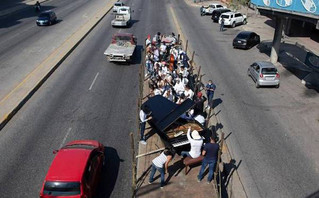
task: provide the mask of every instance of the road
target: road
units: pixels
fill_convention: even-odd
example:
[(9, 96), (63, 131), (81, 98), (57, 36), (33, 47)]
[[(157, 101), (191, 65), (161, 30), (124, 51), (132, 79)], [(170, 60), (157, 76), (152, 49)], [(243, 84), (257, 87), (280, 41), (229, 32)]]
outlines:
[[(217, 86), (215, 99), (216, 111), (228, 138), (227, 142), (233, 156), (240, 164), (239, 173), (249, 197), (304, 197), (318, 190), (319, 178), (318, 169), (319, 165), (318, 141), (318, 94), (311, 90), (307, 90), (288, 72), (281, 68), (281, 87), (277, 89), (267, 88), (255, 89), (254, 84), (246, 75), (247, 66), (256, 60), (267, 60), (266, 54), (261, 54), (256, 48), (246, 51), (233, 49), (230, 43), (233, 37), (240, 31), (240, 27), (220, 33), (218, 24), (213, 24), (208, 17), (199, 17), (199, 8), (193, 8), (186, 5), (183, 0), (133, 0), (129, 2), (134, 11), (133, 15), (134, 23), (130, 29), (114, 29), (109, 25), (113, 16), (107, 15), (99, 24), (0, 132), (0, 157), (4, 159), (0, 165), (0, 197), (37, 197), (42, 183), (54, 156), (51, 152), (60, 147), (66, 142), (77, 139), (97, 139), (107, 146), (108, 165), (102, 181), (99, 197), (129, 197), (131, 182), (131, 162), (129, 132), (137, 133), (137, 111), (140, 54), (132, 65), (117, 65), (107, 62), (103, 53), (109, 42), (113, 33), (120, 31), (133, 33), (138, 37), (139, 53), (145, 37), (148, 33), (171, 32), (174, 28), (169, 12), (169, 6), (173, 7), (185, 35), (196, 52), (195, 60), (205, 73), (204, 80), (213, 79)], [(28, 10), (21, 11), (15, 19), (1, 18), (0, 37), (0, 82), (11, 86), (0, 86), (2, 97), (7, 92), (61, 43), (89, 17), (93, 15), (91, 11), (97, 9), (102, 1), (62, 1), (55, 0), (47, 2), (47, 6), (55, 10), (62, 21), (53, 27), (35, 27), (35, 16)]]
[(100, 0), (90, 1), (85, 0), (73, 1), (69, 0), (63, 1), (54, 0), (52, 1), (47, 1), (42, 4), (42, 10), (52, 10), (56, 12), (58, 19), (58, 23), (52, 26), (46, 27), (37, 27), (35, 22), (38, 14), (34, 11), (33, 7), (23, 9), (5, 17), (0, 17), (0, 80), (1, 84), (0, 89), (0, 100), (6, 95), (21, 81), (58, 47), (80, 27), (84, 24), (94, 15), (97, 10), (105, 4), (105, 1)]
[[(139, 69), (141, 61), (141, 48), (148, 33), (154, 34), (158, 31), (171, 32), (172, 28), (166, 9), (161, 2), (154, 0), (147, 1), (139, 0), (133, 0), (128, 3), (134, 11), (133, 16), (134, 23), (131, 28), (123, 29), (111, 28), (110, 23), (114, 16), (109, 14), (105, 17), (44, 84), (1, 131), (0, 136), (0, 156), (3, 160), (0, 165), (0, 197), (37, 197), (47, 171), (54, 156), (51, 151), (59, 148), (68, 141), (79, 139), (95, 139), (106, 145), (107, 159), (107, 165), (100, 188), (98, 197), (130, 197), (132, 180), (130, 140), (128, 133), (132, 132), (137, 136), (137, 108), (139, 80)], [(138, 37), (138, 49), (134, 64), (128, 65), (118, 65), (107, 62), (103, 53), (110, 41), (113, 33), (118, 32), (133, 32)], [(54, 33), (48, 33), (49, 29), (55, 29), (59, 32), (65, 29), (58, 29), (58, 25), (71, 22), (73, 17), (77, 17), (77, 9), (83, 9), (75, 6), (73, 10), (57, 13), (64, 20), (56, 26), (44, 27), (40, 30), (34, 24), (34, 19), (27, 19), (16, 26), (14, 32), (26, 31), (29, 35), (38, 34), (45, 40), (43, 47), (51, 49), (45, 42), (53, 43)], [(27, 37), (26, 41), (14, 43), (6, 48), (1, 47), (2, 58), (7, 60), (3, 54), (10, 54), (13, 58), (13, 51), (22, 47), (26, 46), (28, 51), (34, 46), (33, 41), (37, 40), (37, 36)], [(67, 5), (67, 2), (59, 1), (51, 1), (58, 11), (60, 5)], [(4, 28), (1, 33), (3, 39), (8, 28)], [(63, 38), (57, 38), (55, 43), (62, 42)], [(69, 14), (70, 20), (61, 16)], [(40, 61), (41, 57), (36, 57), (34, 62)], [(7, 41), (1, 39), (1, 43)]]
[(319, 138), (318, 134), (319, 96), (315, 91), (306, 89), (297, 78), (283, 68), (279, 68), (281, 75), (281, 85), (280, 89), (268, 88), (256, 89), (253, 82), (247, 75), (247, 67), (255, 61), (270, 59), (264, 54), (260, 53), (256, 47), (248, 51), (233, 49), (231, 44), (232, 40), (241, 29), (241, 27), (229, 28), (223, 33), (219, 32), (219, 25), (213, 23), (209, 17), (200, 17), (199, 7), (190, 7), (182, 0), (173, 0), (172, 5), (184, 32), (196, 54), (195, 59), (197, 65), (201, 65), (204, 75), (203, 80), (213, 79), (217, 86), (215, 97), (215, 111), (222, 123), (221, 127), (228, 136), (227, 142), (233, 156), (238, 164), (241, 160), (239, 168), (239, 174), (249, 197), (305, 197), (319, 190), (319, 161), (318, 144)]

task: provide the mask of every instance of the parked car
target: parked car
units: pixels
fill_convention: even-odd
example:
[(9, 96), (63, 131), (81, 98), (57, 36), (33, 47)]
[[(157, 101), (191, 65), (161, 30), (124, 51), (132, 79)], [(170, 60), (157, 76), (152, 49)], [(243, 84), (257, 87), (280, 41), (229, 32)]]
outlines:
[(91, 140), (76, 140), (67, 144), (59, 150), (54, 151), (55, 157), (44, 180), (42, 188), (40, 192), (40, 198), (65, 198), (92, 198), (95, 196), (105, 156), (104, 155), (104, 146), (97, 141)]
[(201, 6), (200, 9), (200, 15), (202, 16), (206, 15), (205, 14), (206, 9), (210, 8), (207, 6)]
[(45, 11), (41, 13), (38, 17), (36, 21), (36, 24), (39, 26), (47, 25), (51, 25), (57, 22), (57, 18), (55, 12), (54, 12), (50, 10), (46, 11)]
[(210, 4), (207, 8), (206, 6), (204, 10), (205, 15), (210, 15), (212, 14), (214, 10), (219, 9), (227, 8), (222, 5), (217, 3), (212, 3), (214, 4)]
[(233, 40), (233, 47), (236, 48), (240, 48), (247, 49), (251, 48), (256, 45), (260, 43), (260, 36), (255, 33), (256, 32), (246, 31), (241, 31)]
[(238, 12), (237, 13), (233, 12), (226, 12), (228, 13), (224, 13), (220, 15), (219, 20), (219, 24), (221, 24), (222, 17), (224, 20), (224, 24), (225, 26), (229, 26), (234, 27), (239, 24), (245, 24), (247, 23), (247, 19), (246, 15), (244, 15)]
[(248, 76), (249, 76), (255, 81), (256, 87), (257, 88), (259, 88), (261, 86), (274, 86), (277, 88), (279, 88), (280, 82), (280, 76), (278, 72), (276, 67), (270, 62), (262, 61), (258, 62), (256, 62), (249, 66), (248, 71), (247, 70)]
[(219, 20), (219, 18), (222, 13), (231, 12), (231, 10), (229, 9), (223, 8), (221, 9), (217, 9), (212, 12), (212, 16), (211, 18), (214, 22), (218, 22)]

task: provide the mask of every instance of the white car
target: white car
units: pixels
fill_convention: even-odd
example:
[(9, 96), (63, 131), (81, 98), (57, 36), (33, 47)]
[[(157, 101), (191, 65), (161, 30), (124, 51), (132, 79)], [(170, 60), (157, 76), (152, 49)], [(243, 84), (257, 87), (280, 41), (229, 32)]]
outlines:
[(117, 12), (119, 7), (125, 6), (124, 5), (124, 3), (122, 2), (117, 1), (119, 2), (115, 2), (113, 8), (113, 12)]
[(211, 4), (207, 7), (204, 9), (204, 13), (207, 15), (211, 15), (212, 14), (214, 10), (219, 9), (226, 8), (226, 7), (222, 5), (217, 3), (212, 3), (214, 4)]
[(234, 27), (239, 24), (245, 24), (247, 23), (247, 19), (246, 15), (244, 15), (238, 12), (236, 13), (232, 12), (229, 12), (221, 14), (220, 18), (219, 19), (219, 24), (221, 24), (221, 21), (224, 20), (224, 24), (225, 26), (229, 26)]

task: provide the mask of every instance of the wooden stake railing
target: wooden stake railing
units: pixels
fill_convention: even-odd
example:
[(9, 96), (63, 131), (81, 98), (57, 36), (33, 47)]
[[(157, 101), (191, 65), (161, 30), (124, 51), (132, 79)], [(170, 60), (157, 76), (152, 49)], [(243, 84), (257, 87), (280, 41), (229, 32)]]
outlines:
[(188, 40), (186, 40), (185, 52), (187, 53), (188, 45)]
[(134, 139), (133, 133), (131, 131), (130, 135), (131, 139), (131, 144), (132, 160), (132, 198), (136, 197), (135, 196), (136, 184), (136, 170), (137, 172), (136, 163), (135, 154)]
[[(219, 192), (219, 198), (221, 198), (222, 187), (221, 182), (222, 182), (221, 179), (221, 175), (220, 171), (219, 166), (221, 159), (222, 150), (224, 142), (224, 133), (222, 132), (221, 134), (220, 147), (219, 149), (217, 161), (214, 175), (214, 183), (217, 190), (218, 188)], [(219, 177), (219, 184), (217, 184), (217, 173)]]

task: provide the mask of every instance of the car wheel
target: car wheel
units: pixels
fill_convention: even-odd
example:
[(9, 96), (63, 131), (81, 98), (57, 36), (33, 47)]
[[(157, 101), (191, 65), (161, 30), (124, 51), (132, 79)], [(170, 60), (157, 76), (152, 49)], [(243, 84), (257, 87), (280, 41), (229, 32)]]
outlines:
[(275, 86), (277, 89), (280, 87), (280, 84), (279, 84)]
[(244, 25), (247, 24), (247, 20), (245, 18), (243, 22)]
[(233, 29), (236, 25), (235, 22), (233, 22), (231, 26)]
[(256, 81), (256, 85), (255, 83), (256, 88), (259, 88), (260, 86), (257, 80)]

